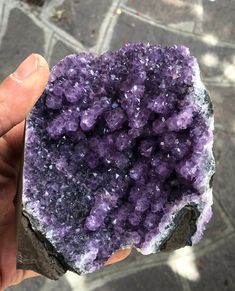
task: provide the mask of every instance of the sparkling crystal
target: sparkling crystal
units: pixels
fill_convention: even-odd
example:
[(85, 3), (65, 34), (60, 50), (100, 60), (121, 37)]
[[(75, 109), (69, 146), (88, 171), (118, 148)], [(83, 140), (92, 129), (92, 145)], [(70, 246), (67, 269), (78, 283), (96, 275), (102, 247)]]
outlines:
[(184, 46), (163, 47), (156, 45), (138, 43), (126, 45), (116, 52), (108, 52), (98, 57), (84, 53), (68, 56), (58, 63), (52, 70), (47, 87), (27, 119), (25, 153), (23, 207), (35, 230), (47, 238), (69, 267), (77, 272), (86, 273), (100, 268), (115, 251), (133, 245), (146, 254), (158, 251), (162, 243), (174, 228), (178, 221), (174, 219), (184, 205), (194, 205), (201, 214), (193, 238), (193, 243), (199, 239), (211, 215), (211, 201), (209, 183), (210, 177), (213, 173), (212, 142), (212, 115), (204, 87), (200, 79), (197, 61)]

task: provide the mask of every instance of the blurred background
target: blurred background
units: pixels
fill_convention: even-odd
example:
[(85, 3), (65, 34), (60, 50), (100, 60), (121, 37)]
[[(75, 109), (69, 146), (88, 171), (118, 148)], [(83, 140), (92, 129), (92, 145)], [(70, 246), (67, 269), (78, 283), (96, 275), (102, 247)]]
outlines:
[(104, 268), (96, 273), (81, 277), (69, 272), (58, 281), (51, 281), (41, 277), (24, 281), (20, 286), (7, 288), (8, 291), (48, 291), (57, 290), (68, 291), (72, 290), (87, 291), (91, 290), (100, 291), (152, 291), (179, 290), (188, 291), (192, 290), (211, 291), (235, 290), (235, 233), (234, 229), (235, 219), (235, 188), (234, 184), (235, 172), (235, 0), (43, 0), (0, 0), (0, 80), (13, 71), (23, 58), (34, 51), (44, 55), (51, 67), (67, 54), (84, 51), (99, 54), (107, 50), (116, 50), (126, 42), (139, 41), (148, 42), (165, 45), (183, 44), (189, 47), (191, 51), (199, 60), (203, 79), (210, 93), (214, 104), (215, 118), (215, 145), (214, 149), (217, 165), (217, 171), (214, 181), (214, 215), (202, 240), (198, 245), (192, 248), (184, 248), (172, 253), (164, 253), (148, 256), (142, 256), (133, 251), (131, 256), (123, 262)]

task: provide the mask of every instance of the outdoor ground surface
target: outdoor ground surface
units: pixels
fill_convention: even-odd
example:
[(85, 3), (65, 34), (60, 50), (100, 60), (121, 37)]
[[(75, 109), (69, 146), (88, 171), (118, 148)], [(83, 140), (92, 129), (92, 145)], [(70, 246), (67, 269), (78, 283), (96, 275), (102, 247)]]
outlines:
[[(13, 71), (17, 64), (30, 53), (37, 52), (45, 56), (51, 66), (55, 64), (65, 55), (76, 52), (87, 51), (99, 54), (109, 49), (114, 50), (122, 46), (125, 42), (140, 41), (169, 45), (179, 43), (190, 47), (191, 51), (199, 60), (203, 79), (209, 90), (214, 104), (215, 116), (215, 155), (217, 163), (217, 171), (214, 181), (214, 215), (202, 240), (198, 245), (192, 248), (185, 248), (173, 253), (144, 256), (139, 255), (134, 252), (127, 260), (87, 276), (80, 277), (74, 274), (69, 273), (56, 282), (40, 278), (28, 280), (16, 287), (8, 288), (8, 291), (32, 291), (73, 290), (86, 291), (90, 290), (101, 291), (152, 291), (179, 290), (188, 291), (192, 290), (211, 291), (235, 290), (235, 214), (235, 188), (234, 184), (235, 170), (235, 0), (229, 0), (78, 0), (18, 1), (12, 0), (0, 0), (0, 80)], [(26, 4), (26, 2), (45, 2), (44, 6), (40, 7)]]

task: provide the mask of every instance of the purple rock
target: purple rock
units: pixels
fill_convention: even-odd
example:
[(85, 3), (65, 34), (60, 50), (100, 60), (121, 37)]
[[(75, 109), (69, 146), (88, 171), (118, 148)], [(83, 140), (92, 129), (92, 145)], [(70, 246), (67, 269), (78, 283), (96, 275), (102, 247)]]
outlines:
[(141, 43), (126, 45), (115, 53), (108, 52), (98, 57), (85, 53), (67, 56), (52, 69), (47, 87), (27, 119), (23, 185), (23, 212), (35, 232), (40, 234), (53, 248), (57, 259), (64, 262), (68, 268), (78, 273), (89, 273), (100, 268), (114, 252), (129, 246), (136, 247), (142, 254), (150, 254), (159, 251), (177, 227), (179, 217), (183, 209), (190, 207), (195, 210), (194, 228), (188, 235), (186, 244), (193, 244), (199, 241), (211, 215), (212, 193), (210, 186), (210, 179), (214, 172), (214, 161), (212, 153), (213, 133), (213, 117), (210, 100), (200, 77), (197, 61), (184, 46), (165, 47)]
[(105, 118), (108, 128), (112, 131), (114, 131), (118, 129), (122, 128), (123, 125), (126, 120), (126, 116), (124, 110), (121, 108), (115, 108), (111, 110), (107, 112), (106, 111)]

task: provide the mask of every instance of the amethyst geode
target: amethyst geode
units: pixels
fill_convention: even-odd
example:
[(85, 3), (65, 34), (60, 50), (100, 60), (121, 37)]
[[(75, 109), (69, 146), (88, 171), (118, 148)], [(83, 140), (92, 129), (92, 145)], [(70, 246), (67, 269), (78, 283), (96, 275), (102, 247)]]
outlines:
[(156, 253), (172, 234), (177, 224), (177, 216), (186, 207), (192, 207), (197, 213), (195, 225), (185, 244), (196, 243), (201, 237), (206, 224), (211, 216), (212, 193), (209, 180), (214, 172), (214, 161), (212, 152), (213, 132), (213, 115), (210, 99), (201, 80), (197, 61), (184, 46), (165, 47), (141, 44), (128, 44), (116, 52), (108, 52), (98, 57), (85, 53), (67, 56), (52, 69), (47, 87), (27, 119), (23, 183), (23, 213), (27, 218), (34, 232), (40, 234), (39, 238), (54, 249), (54, 255), (68, 268), (80, 273), (88, 273), (100, 268), (115, 251), (128, 247), (134, 247), (144, 254)]

